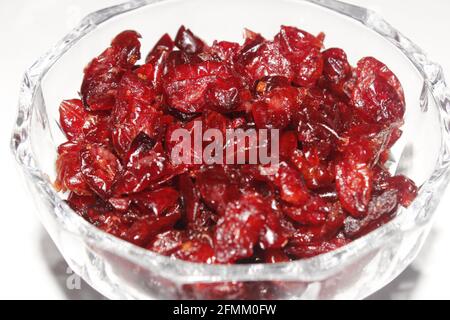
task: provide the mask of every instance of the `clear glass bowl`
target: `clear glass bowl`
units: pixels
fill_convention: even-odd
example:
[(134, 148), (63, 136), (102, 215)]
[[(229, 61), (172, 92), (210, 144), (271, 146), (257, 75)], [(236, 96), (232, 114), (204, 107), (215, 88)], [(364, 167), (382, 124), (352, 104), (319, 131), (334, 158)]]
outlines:
[[(90, 14), (69, 34), (31, 67), (24, 76), (19, 104), (19, 111), (12, 139), (12, 148), (36, 202), (42, 222), (71, 268), (99, 292), (110, 298), (189, 298), (262, 299), (266, 298), (297, 299), (364, 298), (387, 284), (410, 264), (420, 249), (429, 231), (431, 218), (449, 180), (450, 153), (449, 120), (450, 96), (440, 67), (429, 61), (421, 50), (372, 11), (333, 0), (302, 1), (298, 0), (240, 1), (182, 0), (137, 0)], [(196, 264), (171, 259), (142, 249), (103, 232), (86, 222), (71, 210), (52, 186), (55, 176), (56, 147), (65, 139), (58, 125), (58, 104), (65, 98), (76, 97), (82, 78), (83, 67), (106, 46), (115, 35), (124, 29), (135, 29), (143, 35), (144, 54), (163, 32), (175, 33), (180, 24), (185, 24), (207, 40), (226, 39), (240, 41), (244, 26), (272, 37), (282, 24), (297, 26), (313, 33), (323, 31), (327, 34), (326, 47), (340, 46), (346, 50), (353, 65), (362, 56), (373, 55), (388, 64), (399, 77), (406, 91), (407, 111), (403, 137), (393, 150), (391, 157), (391, 171), (408, 175), (421, 187), (418, 197), (408, 209), (401, 209), (394, 220), (364, 237), (338, 250), (306, 260), (271, 265), (265, 264), (221, 266)]]

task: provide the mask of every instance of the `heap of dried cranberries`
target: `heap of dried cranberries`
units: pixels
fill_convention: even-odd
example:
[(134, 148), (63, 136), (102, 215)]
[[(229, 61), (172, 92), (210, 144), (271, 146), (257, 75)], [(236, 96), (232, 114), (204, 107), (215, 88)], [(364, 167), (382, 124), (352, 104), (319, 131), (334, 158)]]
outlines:
[[(69, 141), (58, 147), (56, 188), (61, 191), (69, 191), (68, 203), (81, 216), (102, 230), (140, 246), (164, 255), (195, 262), (224, 264), (258, 262), (276, 263), (311, 257), (338, 248), (387, 222), (400, 206), (408, 206), (417, 195), (417, 186), (405, 176), (391, 176), (384, 166), (390, 149), (400, 136), (405, 108), (404, 94), (399, 80), (383, 63), (371, 57), (361, 59), (355, 68), (350, 65), (343, 49), (323, 49), (324, 34), (314, 36), (297, 28), (283, 26), (273, 40), (267, 40), (259, 34), (246, 30), (244, 44), (216, 40), (210, 47), (189, 30), (181, 26), (174, 41), (167, 34), (163, 36), (140, 65), (140, 35), (133, 31), (121, 32), (102, 54), (92, 60), (86, 68), (80, 92), (81, 99), (63, 101), (60, 107), (60, 124)], [(193, 121), (201, 121), (207, 128), (257, 128), (280, 129), (280, 164), (269, 170), (261, 165), (176, 165), (171, 162), (168, 135), (176, 128), (192, 128)]]

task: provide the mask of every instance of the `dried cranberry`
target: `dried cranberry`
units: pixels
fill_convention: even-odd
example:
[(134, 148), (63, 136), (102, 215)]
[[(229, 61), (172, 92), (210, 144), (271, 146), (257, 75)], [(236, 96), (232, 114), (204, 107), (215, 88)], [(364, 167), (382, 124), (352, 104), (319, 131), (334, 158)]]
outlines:
[(323, 59), (324, 63), (323, 74), (323, 79), (325, 86), (329, 88), (333, 92), (342, 97), (348, 97), (350, 92), (347, 92), (346, 84), (349, 79), (352, 75), (352, 68), (348, 62), (346, 53), (342, 49), (336, 48), (330, 48), (332, 49), (325, 50), (322, 54)]
[(139, 41), (140, 35), (134, 31), (124, 31), (113, 40), (110, 47), (104, 51), (101, 55), (91, 61), (84, 71), (85, 74), (81, 88), (81, 94), (85, 106), (90, 110), (109, 110), (113, 108), (118, 85), (125, 71), (131, 69), (140, 58), (140, 43)]
[(85, 180), (92, 190), (100, 196), (103, 197), (107, 197), (111, 195), (113, 185), (119, 176), (121, 169), (121, 163), (113, 153), (105, 146), (97, 144), (89, 144), (82, 150), (80, 155), (81, 159), (81, 171)]
[(253, 253), (253, 248), (257, 243), (264, 226), (265, 217), (267, 208), (263, 200), (257, 196), (253, 195), (245, 195), (237, 201), (229, 204), (223, 217), (218, 221), (214, 236), (214, 242), (216, 259), (220, 263), (231, 263), (243, 258), (250, 257)]
[(345, 233), (347, 237), (354, 238), (369, 232), (377, 227), (386, 221), (384, 219), (394, 212), (398, 208), (397, 195), (397, 190), (389, 190), (378, 196), (377, 196), (369, 203), (367, 216), (362, 219), (356, 219), (350, 216), (345, 219)]
[(181, 26), (176, 36), (175, 41), (176, 46), (181, 50), (182, 50), (187, 53), (192, 54), (198, 53), (202, 52), (205, 46), (206, 46), (204, 42), (199, 38), (193, 34), (191, 30), (187, 29), (183, 26)]
[[(336, 249), (388, 222), (394, 217), (399, 206), (408, 207), (418, 195), (418, 187), (404, 175), (392, 175), (388, 169), (390, 150), (401, 136), (405, 105), (404, 93), (399, 80), (383, 63), (371, 57), (361, 59), (355, 69), (351, 66), (344, 51), (338, 48), (323, 50), (324, 33), (316, 36), (295, 27), (282, 26), (272, 41), (246, 28), (244, 44), (217, 40), (210, 46), (182, 25), (173, 39), (165, 33), (149, 52), (143, 64), (136, 64), (140, 57), (140, 35), (134, 31), (120, 32), (106, 50), (87, 65), (81, 87), (81, 99), (65, 100), (60, 105), (60, 126), (69, 141), (59, 146), (56, 164), (55, 190), (69, 193), (67, 203), (78, 215), (105, 232), (162, 255), (191, 262), (212, 264), (277, 263), (313, 257)], [(195, 298), (228, 298), (271, 297), (272, 293), (266, 286), (240, 282), (184, 285), (185, 294)], [(279, 160), (272, 163), (242, 164), (242, 154), (250, 161), (251, 138), (242, 143), (226, 133), (233, 129), (261, 133), (263, 129), (278, 130), (279, 141), (270, 134), (266, 142), (260, 135), (256, 140), (258, 153), (273, 142), (279, 142)], [(199, 131), (211, 133), (210, 128), (223, 134), (224, 146), (215, 147), (216, 137), (196, 136)], [(191, 145), (180, 148), (180, 129), (189, 135)], [(235, 163), (216, 163), (219, 158)]]
[(281, 53), (286, 57), (290, 64), (294, 75), (294, 83), (300, 86), (311, 86), (315, 84), (322, 74), (323, 68), (323, 62), (321, 53), (322, 43), (323, 42), (322, 35), (316, 37), (302, 30), (292, 27), (283, 26), (280, 32), (275, 37), (275, 41), (280, 47)]
[(402, 120), (405, 112), (405, 100), (402, 86), (397, 78), (387, 66), (374, 58), (369, 57), (359, 60), (356, 72), (357, 77), (355, 88), (352, 95), (352, 102), (356, 111), (364, 121), (371, 123), (389, 124)]
[(91, 191), (83, 176), (81, 169), (81, 165), (80, 152), (83, 147), (81, 144), (72, 142), (67, 142), (58, 147), (58, 157), (56, 164), (57, 178), (55, 182), (55, 186), (58, 191), (71, 191), (79, 195), (90, 195)]

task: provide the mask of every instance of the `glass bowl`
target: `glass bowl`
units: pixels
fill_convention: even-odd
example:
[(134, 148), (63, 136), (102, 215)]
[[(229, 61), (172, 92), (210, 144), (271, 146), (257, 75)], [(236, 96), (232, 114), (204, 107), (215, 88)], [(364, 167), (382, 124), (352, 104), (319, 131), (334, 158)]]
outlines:
[[(430, 61), (420, 49), (372, 11), (333, 0), (212, 1), (208, 0), (137, 0), (92, 13), (25, 73), (20, 96), (18, 115), (12, 139), (12, 148), (35, 200), (42, 222), (71, 268), (100, 293), (110, 298), (149, 299), (198, 299), (202, 298), (245, 299), (317, 299), (364, 298), (387, 284), (406, 268), (416, 256), (427, 236), (436, 207), (449, 180), (450, 154), (449, 118), (450, 96), (440, 67)], [(420, 186), (419, 196), (408, 209), (401, 209), (392, 221), (367, 235), (335, 251), (309, 259), (281, 264), (217, 265), (204, 265), (174, 260), (140, 248), (101, 231), (85, 221), (71, 210), (52, 186), (55, 176), (56, 147), (66, 139), (58, 126), (58, 105), (64, 99), (77, 96), (77, 91), (81, 83), (83, 67), (106, 47), (111, 39), (122, 30), (135, 29), (143, 35), (143, 56), (165, 31), (174, 34), (181, 24), (188, 26), (210, 43), (214, 38), (241, 41), (242, 30), (247, 27), (268, 36), (275, 34), (281, 25), (293, 25), (313, 33), (326, 32), (326, 47), (338, 46), (345, 49), (353, 66), (362, 56), (375, 56), (386, 63), (400, 78), (406, 93), (407, 109), (403, 136), (392, 152), (390, 162), (391, 172), (406, 174)]]

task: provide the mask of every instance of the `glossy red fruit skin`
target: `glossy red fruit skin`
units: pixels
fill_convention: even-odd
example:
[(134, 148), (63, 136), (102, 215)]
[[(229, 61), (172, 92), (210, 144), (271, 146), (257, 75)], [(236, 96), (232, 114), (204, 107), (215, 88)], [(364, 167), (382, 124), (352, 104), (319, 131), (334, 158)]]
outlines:
[(89, 110), (95, 111), (102, 110), (109, 110), (113, 108), (118, 85), (125, 71), (131, 69), (140, 57), (140, 43), (139, 41), (140, 35), (134, 31), (124, 31), (113, 40), (110, 47), (104, 51), (101, 55), (91, 61), (84, 71), (84, 77), (80, 92), (85, 107)]
[(207, 106), (206, 96), (209, 87), (218, 84), (220, 78), (229, 78), (231, 75), (225, 64), (220, 62), (207, 61), (194, 64), (180, 64), (171, 69), (165, 78), (164, 89), (164, 95), (168, 105), (184, 113), (201, 113)]
[(149, 242), (159, 233), (172, 229), (175, 224), (180, 220), (181, 216), (179, 210), (175, 210), (162, 217), (157, 218), (153, 217), (145, 217), (134, 222), (131, 226), (122, 236), (125, 240), (130, 242), (139, 246), (144, 247), (148, 246)]
[(361, 162), (353, 162), (344, 160), (336, 165), (336, 187), (340, 201), (345, 209), (353, 216), (359, 218), (365, 215), (372, 193), (372, 172), (368, 164)]
[(214, 263), (215, 258), (214, 255), (214, 249), (207, 243), (196, 240), (190, 240), (183, 243), (179, 249), (172, 254), (173, 257), (183, 260), (192, 262), (201, 263), (205, 263), (209, 264)]
[(80, 154), (81, 162), (81, 170), (84, 179), (91, 189), (101, 197), (106, 198), (111, 195), (113, 186), (119, 175), (122, 168), (120, 162), (114, 154), (105, 146), (97, 144), (89, 144), (84, 147)]
[(236, 64), (251, 86), (258, 80), (268, 76), (282, 76), (292, 80), (294, 75), (289, 62), (283, 54), (281, 53), (278, 45), (272, 41), (262, 40), (264, 39), (258, 37), (252, 40), (247, 39), (247, 41), (241, 49), (236, 59)]
[(295, 113), (298, 102), (297, 99), (297, 90), (291, 87), (284, 87), (282, 88), (276, 88), (267, 93), (264, 97), (253, 104), (252, 110), (252, 114), (257, 128), (265, 129), (285, 129), (291, 122), (293, 113)]
[(346, 236), (351, 239), (359, 237), (369, 232), (387, 222), (391, 218), (390, 215), (394, 213), (398, 207), (397, 194), (397, 190), (389, 190), (378, 196), (377, 196), (369, 203), (367, 216), (360, 220), (351, 217), (347, 217), (344, 224), (344, 231)]
[(196, 187), (202, 199), (207, 206), (220, 214), (224, 212), (228, 204), (236, 200), (240, 197), (240, 191), (237, 184), (233, 183), (228, 177), (222, 167), (214, 166), (202, 170), (196, 177)]
[(66, 100), (62, 102), (59, 108), (60, 118), (60, 123), (61, 127), (69, 140), (76, 140), (81, 137), (83, 132), (83, 128), (87, 114), (87, 113), (83, 106), (82, 101), (77, 99), (71, 100)]
[(65, 192), (70, 191), (79, 195), (90, 195), (92, 192), (89, 186), (86, 182), (81, 171), (81, 164), (80, 153), (83, 147), (81, 144), (74, 142), (66, 142), (58, 147), (58, 158), (56, 162), (56, 169), (57, 177), (55, 183), (55, 188), (59, 191)]
[[(362, 58), (354, 69), (349, 63), (345, 51), (339, 48), (323, 49), (324, 34), (315, 36), (298, 28), (283, 26), (273, 40), (246, 29), (244, 44), (216, 40), (209, 46), (183, 25), (173, 39), (165, 33), (149, 52), (143, 64), (136, 64), (140, 56), (140, 35), (134, 31), (126, 31), (118, 35), (104, 52), (92, 60), (86, 68), (79, 99), (65, 100), (60, 105), (60, 126), (69, 141), (59, 146), (56, 164), (55, 190), (69, 193), (67, 203), (76, 213), (101, 230), (139, 246), (174, 259), (206, 264), (281, 263), (313, 257), (339, 248), (390, 221), (400, 206), (409, 207), (420, 191), (413, 181), (402, 175), (393, 176), (388, 170), (390, 149), (401, 138), (405, 103), (403, 90), (397, 77), (381, 62), (371, 57)], [(203, 152), (209, 143), (203, 140), (198, 151), (191, 145), (191, 163), (178, 163), (172, 159), (172, 152), (179, 141), (171, 141), (176, 129), (185, 129), (193, 136), (196, 123), (202, 123), (203, 130), (216, 129), (225, 135), (228, 129), (278, 129), (280, 160), (272, 165), (252, 164), (209, 164), (203, 162)], [(182, 287), (190, 297), (217, 298), (247, 298), (255, 296), (252, 292), (265, 292), (264, 297), (272, 297), (264, 286), (237, 282), (191, 285)], [(236, 159), (236, 150), (227, 157), (224, 147), (224, 159)], [(247, 153), (249, 144), (238, 149)], [(228, 146), (237, 144), (225, 139)]]
[(154, 145), (154, 142), (146, 136), (141, 136), (142, 138), (136, 140), (124, 158), (124, 169), (114, 186), (114, 194), (119, 195), (124, 195), (141, 192), (153, 183), (170, 180), (176, 173), (176, 169), (171, 165), (161, 145), (159, 144)]
[(146, 212), (146, 214), (150, 214), (156, 217), (164, 216), (168, 212), (178, 210), (179, 206), (179, 200), (180, 196), (178, 192), (174, 188), (168, 187), (164, 187), (153, 191), (148, 191), (135, 194), (130, 197), (132, 201), (142, 212)]
[(369, 123), (389, 124), (402, 120), (405, 112), (405, 99), (403, 89), (398, 79), (387, 66), (374, 58), (369, 57), (360, 60), (356, 69), (356, 81), (355, 88), (352, 95), (352, 102), (355, 110), (363, 120)]
[(348, 62), (346, 53), (342, 49), (338, 48), (331, 48), (322, 52), (323, 61), (324, 61), (322, 80), (323, 85), (328, 88), (334, 93), (343, 98), (348, 98), (350, 94), (350, 91), (348, 87), (348, 82), (352, 75), (352, 68)]
[(156, 235), (154, 238), (147, 246), (147, 250), (148, 249), (152, 251), (163, 255), (168, 256), (179, 249), (187, 238), (187, 235), (183, 231), (173, 230), (169, 230)]
[(206, 46), (206, 45), (201, 39), (194, 35), (191, 30), (187, 29), (183, 26), (181, 26), (176, 36), (175, 41), (176, 46), (181, 50), (189, 54), (194, 54), (202, 52)]
[(321, 76), (323, 69), (323, 63), (322, 56), (320, 51), (323, 45), (322, 35), (316, 37), (302, 30), (292, 27), (282, 26), (280, 32), (275, 37), (275, 42), (280, 47), (280, 51), (286, 58), (289, 62), (294, 75), (293, 82), (297, 85), (306, 87), (314, 85)]
[(215, 256), (218, 263), (233, 263), (240, 259), (250, 257), (253, 253), (253, 247), (255, 246), (264, 227), (265, 215), (267, 210), (263, 200), (257, 196), (251, 195), (247, 195), (242, 197), (239, 201), (233, 202), (229, 204), (223, 217), (219, 219), (215, 230), (214, 237)]

